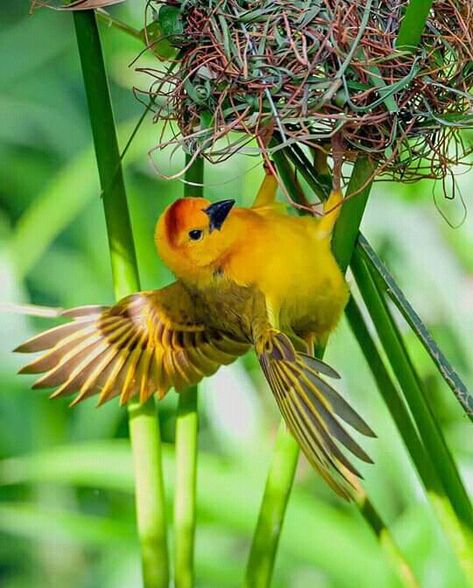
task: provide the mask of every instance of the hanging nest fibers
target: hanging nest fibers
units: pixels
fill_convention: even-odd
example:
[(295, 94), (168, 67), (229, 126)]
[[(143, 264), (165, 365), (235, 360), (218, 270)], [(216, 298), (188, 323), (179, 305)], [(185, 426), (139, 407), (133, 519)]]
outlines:
[(154, 98), (158, 117), (177, 122), (178, 130), (172, 143), (182, 145), (192, 153), (199, 152), (212, 161), (223, 160), (256, 137), (261, 148), (268, 144), (268, 137), (274, 134), (282, 145), (296, 142), (318, 149), (325, 148), (335, 134), (342, 138), (345, 158), (352, 159), (361, 154), (368, 154), (378, 162), (378, 171), (404, 181), (428, 177), (443, 179), (454, 164), (471, 165), (472, 146), (466, 143), (462, 129), (473, 126), (473, 0), (435, 0), (418, 47), (398, 49), (396, 42), (408, 0), (264, 0), (256, 2), (241, 0), (171, 0), (164, 2), (150, 0), (164, 38), (176, 48), (176, 56), (168, 70), (147, 71), (155, 76), (150, 92)]

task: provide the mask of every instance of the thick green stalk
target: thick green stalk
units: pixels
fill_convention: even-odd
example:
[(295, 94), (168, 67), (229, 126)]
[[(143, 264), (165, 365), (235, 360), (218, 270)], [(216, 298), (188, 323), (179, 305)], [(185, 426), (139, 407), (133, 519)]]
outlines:
[[(196, 500), (198, 423), (197, 385), (179, 393), (179, 398), (176, 425), (176, 477), (174, 513), (175, 541), (175, 587), (180, 588), (190, 588), (194, 583), (194, 552), (196, 517)], [(184, 196), (201, 196), (203, 192), (204, 159), (197, 157), (191, 165), (191, 157), (186, 154), (186, 165), (190, 165), (185, 174)]]
[(174, 513), (175, 545), (175, 587), (180, 588), (191, 588), (194, 584), (194, 552), (196, 517), (197, 448), (198, 430), (197, 387), (195, 386), (179, 393), (179, 398), (176, 425), (176, 439), (175, 443), (176, 459), (176, 475)]
[(332, 244), (333, 253), (341, 270), (345, 272), (351, 260), (356, 243), (362, 218), (371, 188), (375, 167), (374, 163), (365, 156), (358, 158), (355, 164), (348, 187), (346, 196), (346, 200), (343, 205), (334, 232)]
[[(442, 488), (434, 488), (434, 493), (444, 501), (437, 511), (446, 527), (463, 570), (473, 586), (473, 509), (455, 464), (439, 427), (426, 400), (419, 380), (408, 355), (397, 327), (385, 300), (368, 268), (356, 252), (352, 262), (352, 269), (359, 288), (374, 323), (380, 339), (416, 424), (426, 451), (432, 461), (423, 462), (424, 469), (429, 462), (435, 469), (435, 475), (441, 483)], [(451, 523), (452, 515), (456, 520), (456, 525)], [(423, 470), (418, 470), (421, 475)]]
[(270, 586), (278, 546), (287, 505), (295, 476), (300, 450), (298, 444), (286, 427), (285, 422), (281, 420), (268, 476), (248, 560), (244, 588), (261, 588)]
[(154, 398), (145, 403), (130, 402), (128, 406), (130, 439), (132, 448), (135, 474), (137, 524), (141, 547), (143, 575), (143, 584), (145, 588), (164, 588), (169, 586), (169, 575), (166, 519), (164, 499), (164, 484), (162, 468), (160, 429)]
[(89, 110), (101, 187), (109, 243), (113, 282), (116, 297), (120, 298), (139, 289), (139, 281), (135, 251), (118, 146), (112, 107), (98, 29), (93, 12), (83, 11), (73, 15), (83, 75)]
[[(139, 280), (132, 232), (111, 101), (99, 33), (94, 13), (90, 11), (73, 13), (74, 22), (90, 116), (102, 193), (108, 235), (115, 297), (119, 299), (132, 292), (139, 290)], [(134, 402), (129, 404), (130, 431), (136, 481), (136, 504), (138, 527), (142, 555), (144, 588), (167, 588), (169, 582), (164, 493), (162, 480), (160, 442), (158, 423), (153, 400), (140, 407)]]

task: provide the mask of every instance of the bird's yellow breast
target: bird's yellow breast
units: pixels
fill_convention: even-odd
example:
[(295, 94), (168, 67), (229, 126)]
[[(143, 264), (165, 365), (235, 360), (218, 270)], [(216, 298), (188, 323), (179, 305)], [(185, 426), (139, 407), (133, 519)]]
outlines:
[(329, 332), (335, 325), (347, 299), (347, 287), (343, 276), (332, 254), (329, 237), (320, 236), (317, 230), (318, 219), (311, 217), (300, 217), (290, 216), (274, 207), (262, 207), (254, 209), (238, 209), (237, 213), (246, 227), (244, 237), (227, 262), (225, 270), (230, 279), (241, 285), (254, 284), (264, 295), (273, 314), (273, 319), (282, 328), (290, 328), (304, 332), (321, 331)]

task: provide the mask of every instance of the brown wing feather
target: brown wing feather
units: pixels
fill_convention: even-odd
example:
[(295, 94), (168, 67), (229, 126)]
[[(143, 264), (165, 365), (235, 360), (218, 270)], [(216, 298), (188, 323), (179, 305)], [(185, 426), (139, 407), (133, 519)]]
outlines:
[(16, 351), (25, 353), (43, 351), (42, 355), (24, 367), (19, 373), (45, 374), (34, 383), (33, 388), (57, 387), (52, 396), (57, 397), (78, 392), (73, 404), (99, 392), (99, 405), (118, 395), (122, 404), (137, 395), (142, 403), (156, 391), (161, 399), (172, 386), (179, 391), (200, 381), (203, 377), (211, 375), (223, 364), (228, 364), (248, 350), (249, 343), (234, 340), (226, 334), (208, 329), (198, 315), (195, 302), (182, 284), (177, 282), (158, 291), (141, 292), (127, 297), (114, 306), (90, 306), (65, 311), (63, 315), (74, 320), (35, 336), (18, 347)]

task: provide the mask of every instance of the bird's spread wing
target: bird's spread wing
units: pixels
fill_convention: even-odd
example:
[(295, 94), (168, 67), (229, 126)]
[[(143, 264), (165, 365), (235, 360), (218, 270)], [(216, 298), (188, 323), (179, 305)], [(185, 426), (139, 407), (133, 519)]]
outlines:
[(57, 388), (52, 397), (78, 393), (73, 404), (99, 392), (99, 405), (118, 394), (123, 404), (136, 394), (142, 402), (156, 392), (162, 397), (172, 387), (179, 391), (200, 381), (203, 377), (211, 375), (223, 364), (228, 364), (248, 350), (249, 344), (234, 340), (225, 333), (208, 329), (198, 315), (195, 302), (181, 283), (177, 282), (161, 290), (137, 293), (129, 296), (113, 306), (84, 306), (61, 313), (72, 321), (39, 334), (18, 347), (17, 352), (44, 352), (41, 356), (23, 368), (19, 373), (45, 373), (35, 384), (34, 388)]
[(359, 473), (343, 453), (337, 443), (342, 445), (362, 461), (372, 463), (370, 458), (339, 421), (343, 421), (366, 436), (375, 436), (372, 430), (355, 411), (320, 375), (339, 378), (337, 373), (325, 363), (306, 354), (296, 352), (289, 338), (281, 332), (272, 331), (258, 354), (260, 363), (282, 414), (288, 427), (298, 442), (310, 463), (318, 470), (329, 485), (342, 497), (351, 499), (353, 475), (361, 477)]

